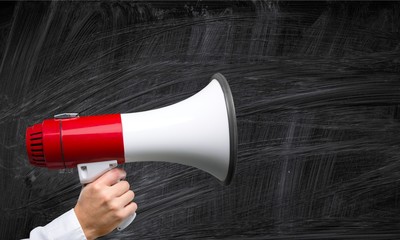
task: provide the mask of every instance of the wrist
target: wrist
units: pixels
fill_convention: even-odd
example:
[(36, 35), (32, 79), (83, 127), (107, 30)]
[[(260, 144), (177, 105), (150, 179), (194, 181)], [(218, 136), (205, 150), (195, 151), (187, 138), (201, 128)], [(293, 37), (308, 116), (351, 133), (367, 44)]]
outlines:
[(97, 236), (95, 230), (95, 229), (88, 225), (85, 217), (79, 209), (79, 208), (78, 204), (74, 209), (75, 214), (84, 233), (87, 240), (93, 240), (100, 236)]

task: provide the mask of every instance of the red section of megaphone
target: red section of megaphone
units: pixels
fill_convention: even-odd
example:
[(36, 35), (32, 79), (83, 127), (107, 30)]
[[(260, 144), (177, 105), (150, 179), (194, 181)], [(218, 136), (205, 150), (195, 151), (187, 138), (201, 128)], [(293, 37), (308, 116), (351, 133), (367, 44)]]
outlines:
[(76, 167), (77, 164), (103, 161), (112, 159), (117, 160), (120, 164), (125, 162), (124, 157), (124, 149), (121, 119), (120, 114), (105, 115), (82, 117), (76, 117), (61, 119), (48, 119), (39, 124), (36, 124), (28, 128), (26, 132), (26, 145), (30, 163), (35, 166), (51, 168), (52, 169), (71, 168)]

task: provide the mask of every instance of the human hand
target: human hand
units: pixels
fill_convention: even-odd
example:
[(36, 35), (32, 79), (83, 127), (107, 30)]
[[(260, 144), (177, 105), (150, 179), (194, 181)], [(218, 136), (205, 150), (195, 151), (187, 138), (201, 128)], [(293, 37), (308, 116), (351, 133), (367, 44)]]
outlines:
[(104, 174), (93, 182), (86, 185), (82, 190), (74, 210), (87, 239), (90, 240), (107, 234), (114, 230), (124, 219), (131, 215), (136, 211), (137, 207), (136, 203), (132, 202), (135, 193), (131, 190), (128, 181), (119, 181), (126, 177), (126, 172), (121, 169), (112, 169)]

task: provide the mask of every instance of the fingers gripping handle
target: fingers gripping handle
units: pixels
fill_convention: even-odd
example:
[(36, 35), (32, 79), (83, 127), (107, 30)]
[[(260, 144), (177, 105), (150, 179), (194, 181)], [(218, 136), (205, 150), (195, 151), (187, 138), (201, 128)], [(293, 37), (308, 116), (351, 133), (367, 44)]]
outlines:
[[(109, 161), (98, 162), (88, 163), (78, 164), (77, 167), (80, 181), (82, 185), (92, 182), (108, 171), (116, 167), (117, 167), (118, 164), (116, 160), (111, 160)], [(121, 231), (131, 224), (134, 219), (135, 219), (136, 215), (136, 213), (134, 213), (123, 220), (117, 228), (120, 232)]]

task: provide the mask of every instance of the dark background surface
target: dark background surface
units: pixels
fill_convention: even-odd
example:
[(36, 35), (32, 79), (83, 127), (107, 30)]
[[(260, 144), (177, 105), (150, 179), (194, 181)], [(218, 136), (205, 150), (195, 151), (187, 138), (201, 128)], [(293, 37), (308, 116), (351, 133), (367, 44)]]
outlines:
[(187, 98), (206, 86), (212, 73), (221, 72), (226, 76), (231, 86), (236, 106), (239, 134), (239, 157), (233, 182), (226, 188), (208, 174), (186, 166), (162, 163), (137, 163), (125, 165), (139, 207), (137, 219), (126, 231), (107, 235), (105, 239), (400, 239), (400, 233), (400, 78), (400, 4), (396, 2), (309, 2), (243, 1), (221, 2), (202, 1), (150, 2), (36, 2), (0, 3), (0, 238), (11, 239), (26, 237), (34, 227), (45, 224), (74, 206), (81, 188), (76, 171), (66, 174), (30, 166), (25, 152), (24, 134), (26, 127), (61, 112), (78, 112), (82, 115), (142, 111), (165, 106)]

